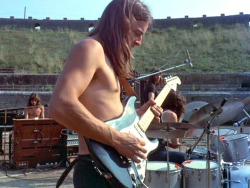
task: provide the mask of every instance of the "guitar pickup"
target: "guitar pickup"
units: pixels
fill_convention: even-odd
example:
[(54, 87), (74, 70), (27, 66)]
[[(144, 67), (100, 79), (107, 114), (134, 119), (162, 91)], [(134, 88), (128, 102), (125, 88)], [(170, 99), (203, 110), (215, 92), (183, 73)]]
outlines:
[(130, 167), (131, 167), (131, 160), (125, 157), (121, 156), (120, 157), (120, 161), (123, 166), (127, 168)]

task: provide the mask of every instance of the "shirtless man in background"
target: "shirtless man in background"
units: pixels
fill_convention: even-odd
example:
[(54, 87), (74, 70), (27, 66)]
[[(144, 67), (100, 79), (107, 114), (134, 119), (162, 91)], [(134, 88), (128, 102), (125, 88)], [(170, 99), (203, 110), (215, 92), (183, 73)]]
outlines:
[(29, 98), (28, 101), (27, 105), (24, 109), (25, 115), (25, 119), (33, 119), (44, 118), (44, 107), (45, 106), (41, 105), (41, 101), (39, 95), (36, 93), (32, 93)]
[[(80, 162), (76, 164), (74, 172), (74, 187), (110, 187), (106, 179), (102, 177), (94, 170), (93, 164), (86, 159), (90, 159), (89, 151), (83, 137), (92, 139), (115, 148), (117, 152), (135, 162), (140, 162), (140, 158), (145, 159), (146, 150), (144, 141), (129, 133), (120, 132), (105, 124), (105, 121), (113, 119), (121, 116), (124, 107), (120, 99), (120, 84), (118, 78), (126, 78), (130, 77), (131, 64), (130, 61), (132, 48), (141, 45), (142, 38), (152, 20), (149, 10), (140, 0), (113, 0), (106, 8), (96, 28), (94, 28), (86, 38), (74, 45), (69, 54), (64, 68), (58, 80), (52, 95), (49, 107), (49, 116), (68, 128), (78, 133), (79, 141), (79, 154), (82, 158), (84, 162)], [(136, 110), (139, 117), (150, 107), (155, 116), (155, 121), (159, 122), (162, 110), (152, 99)]]

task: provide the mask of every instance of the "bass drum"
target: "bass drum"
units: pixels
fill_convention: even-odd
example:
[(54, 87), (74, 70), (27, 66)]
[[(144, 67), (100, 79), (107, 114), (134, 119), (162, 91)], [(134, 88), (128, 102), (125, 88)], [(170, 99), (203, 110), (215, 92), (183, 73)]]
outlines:
[[(206, 166), (207, 162), (206, 160), (191, 160), (183, 162), (183, 187), (186, 188), (200, 188), (207, 187), (207, 171), (208, 171)], [(212, 161), (210, 161), (210, 178), (209, 184), (210, 182), (210, 188), (216, 188), (220, 187), (219, 185), (220, 181), (219, 174), (219, 169), (218, 164)]]
[(169, 175), (170, 178), (168, 182), (168, 176), (167, 171), (168, 167), (167, 162), (149, 161), (147, 163), (147, 167), (146, 174), (144, 182), (149, 188), (164, 188), (168, 187), (168, 183), (170, 183), (170, 187), (173, 188), (180, 188), (182, 187), (181, 180), (181, 168), (178, 164), (170, 162), (169, 163), (169, 170), (170, 168)]
[(224, 167), (223, 177), (223, 181), (224, 183), (223, 188), (249, 188), (250, 186), (250, 166), (248, 165), (241, 165), (241, 166), (225, 164)]
[[(207, 157), (207, 149), (202, 147), (196, 147), (193, 151), (193, 155), (197, 156), (197, 157), (205, 160), (207, 159), (206, 155)], [(210, 151), (210, 154), (211, 160), (216, 161), (217, 161), (217, 156), (218, 156), (216, 152)]]

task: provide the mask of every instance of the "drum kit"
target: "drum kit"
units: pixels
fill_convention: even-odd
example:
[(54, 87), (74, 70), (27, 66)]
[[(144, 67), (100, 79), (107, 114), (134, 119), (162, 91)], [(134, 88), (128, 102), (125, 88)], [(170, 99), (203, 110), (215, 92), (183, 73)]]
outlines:
[[(166, 146), (167, 152), (167, 158), (166, 162), (158, 161), (148, 161), (144, 185), (151, 188), (159, 188), (163, 187), (172, 188), (193, 188), (197, 187), (216, 188), (224, 187), (229, 188), (250, 188), (250, 166), (247, 162), (250, 158), (249, 133), (238, 133), (234, 128), (221, 128), (220, 126), (236, 117), (239, 112), (245, 107), (241, 100), (232, 98), (226, 100), (209, 103), (198, 103), (198, 108), (191, 104), (192, 110), (188, 111), (188, 115), (184, 116), (184, 121), (188, 121), (188, 123), (184, 122), (178, 123), (152, 123), (146, 133), (149, 138), (165, 139), (166, 140), (176, 138), (190, 138), (194, 137), (198, 138), (190, 148), (186, 150), (186, 159), (181, 165), (171, 162), (169, 162), (168, 145)], [(205, 144), (206, 142), (206, 147), (197, 147), (198, 144), (206, 134)], [(203, 159), (196, 159), (190, 160), (191, 154), (199, 156)]]

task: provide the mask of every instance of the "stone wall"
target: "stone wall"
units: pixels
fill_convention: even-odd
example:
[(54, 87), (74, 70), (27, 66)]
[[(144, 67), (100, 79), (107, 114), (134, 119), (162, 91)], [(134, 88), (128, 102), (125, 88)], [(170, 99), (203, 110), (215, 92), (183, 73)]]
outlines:
[(164, 19), (155, 19), (153, 24), (153, 28), (157, 28), (162, 29), (170, 27), (183, 28), (187, 29), (191, 29), (195, 27), (199, 27), (201, 25), (205, 27), (210, 27), (216, 24), (223, 25), (221, 26), (232, 25), (237, 24), (237, 23), (245, 25), (247, 27), (249, 27), (250, 17), (249, 13), (245, 15), (241, 13), (239, 15), (227, 16), (222, 15), (217, 17), (207, 17), (204, 15), (200, 18), (188, 18), (188, 16), (184, 17), (186, 18), (170, 19), (172, 18)]
[(0, 18), (0, 27), (9, 26), (15, 28), (20, 28), (33, 29), (36, 27), (40, 27), (40, 30), (46, 29), (57, 30), (62, 29), (66, 29), (82, 31), (88, 31), (90, 27), (93, 27), (97, 22), (97, 20), (83, 20), (85, 19), (79, 20), (66, 20), (68, 19), (62, 20), (51, 20), (48, 18), (43, 20), (31, 19), (33, 18), (25, 19), (17, 19), (11, 18), (13, 19), (8, 19)]
[[(178, 90), (187, 98), (187, 102), (198, 101), (204, 101), (209, 103), (214, 101), (221, 100), (225, 98), (233, 98), (244, 99), (250, 96), (250, 72), (245, 73), (215, 74), (210, 73), (210, 74), (201, 73), (191, 74), (175, 74), (180, 77), (182, 84), (178, 86)], [(52, 75), (33, 75), (11, 74), (0, 74), (0, 109), (12, 109), (25, 107), (29, 96), (32, 92), (36, 92), (40, 95), (42, 103), (49, 105), (49, 103), (52, 91), (58, 77), (56, 74)], [(139, 97), (141, 96), (139, 86), (138, 84), (136, 90)], [(248, 106), (246, 111), (250, 111), (250, 106)], [(46, 114), (47, 112), (47, 108), (45, 108)]]
[[(243, 14), (242, 12), (238, 15), (234, 15), (226, 16), (222, 13), (221, 16), (210, 17), (206, 17), (204, 14), (203, 17), (194, 18), (190, 18), (186, 15), (185, 18), (178, 18), (172, 19), (170, 16), (165, 19), (154, 19), (152, 26), (152, 28), (164, 29), (165, 28), (171, 27), (191, 29), (200, 25), (202, 25), (205, 27), (209, 27), (216, 24), (219, 24), (223, 26), (228, 25), (233, 25), (238, 23), (249, 27), (250, 18), (250, 14)], [(10, 19), (0, 18), (0, 27), (9, 26), (16, 28), (24, 28), (33, 29), (38, 26), (42, 29), (49, 29), (53, 30), (64, 29), (68, 29), (88, 32), (90, 27), (97, 25), (98, 20), (85, 20), (82, 18), (79, 20), (68, 20), (66, 17), (62, 20), (52, 20), (48, 17), (42, 20), (33, 19), (31, 16), (27, 19), (16, 19), (12, 16)]]

